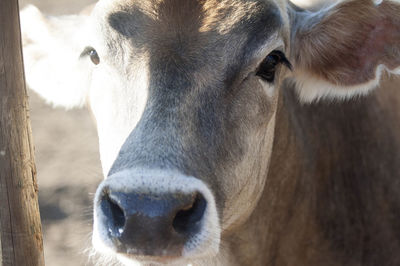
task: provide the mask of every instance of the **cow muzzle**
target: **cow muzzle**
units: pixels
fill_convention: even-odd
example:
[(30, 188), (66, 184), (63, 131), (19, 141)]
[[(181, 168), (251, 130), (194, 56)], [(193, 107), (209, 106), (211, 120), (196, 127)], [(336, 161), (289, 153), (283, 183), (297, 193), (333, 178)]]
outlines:
[(220, 234), (220, 229), (214, 197), (208, 187), (198, 179), (173, 172), (149, 170), (131, 170), (120, 171), (106, 179), (99, 187), (95, 197), (93, 242), (96, 249), (101, 252), (113, 253), (122, 261), (128, 259), (166, 262), (172, 260), (190, 259), (205, 256), (209, 257), (218, 254)]

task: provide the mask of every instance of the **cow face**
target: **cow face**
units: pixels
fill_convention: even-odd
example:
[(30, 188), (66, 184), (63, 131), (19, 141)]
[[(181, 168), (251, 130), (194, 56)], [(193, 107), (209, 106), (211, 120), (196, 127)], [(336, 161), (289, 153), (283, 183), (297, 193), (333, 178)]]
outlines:
[[(226, 231), (239, 224), (250, 214), (262, 192), (271, 152), (278, 92), (276, 85), (289, 64), (285, 56), (287, 33), (284, 26), (281, 7), (271, 2), (239, 2), (230, 3), (171, 0), (158, 2), (134, 1), (127, 3), (106, 2), (98, 4), (94, 12), (95, 21), (103, 21), (94, 32), (100, 32), (90, 45), (89, 52), (82, 60), (94, 60), (89, 100), (99, 131), (102, 162), (108, 177), (99, 187), (95, 202), (95, 245), (125, 254), (120, 256), (183, 257), (209, 256), (217, 253), (221, 230)], [(123, 217), (118, 223), (118, 215)]]
[[(397, 1), (380, 2), (355, 0), (333, 6), (317, 13), (303, 11), (283, 1), (208, 0), (200, 1), (190, 0), (103, 1), (97, 4), (90, 17), (80, 16), (46, 19), (36, 10), (31, 8), (23, 16), (25, 60), (27, 64), (27, 79), (30, 86), (56, 105), (73, 106), (87, 102), (97, 122), (101, 157), (105, 178), (95, 195), (93, 242), (97, 250), (116, 258), (128, 265), (137, 260), (144, 262), (185, 263), (213, 257), (218, 253), (225, 236), (246, 221), (254, 209), (263, 190), (271, 154), (280, 85), (285, 76), (297, 81), (300, 98), (309, 101), (325, 97), (346, 97), (367, 92), (378, 84), (382, 70), (398, 73), (400, 21), (395, 14), (400, 14)], [(342, 16), (360, 8), (364, 12), (358, 17)], [(337, 24), (347, 25), (347, 31), (337, 33)], [(66, 41), (59, 37), (68, 33), (73, 36)], [(377, 49), (376, 57), (365, 53)], [(39, 47), (49, 47), (45, 54)], [(291, 60), (295, 70), (290, 72)], [(61, 27), (61, 33), (53, 29)], [(70, 78), (64, 76), (68, 71)]]

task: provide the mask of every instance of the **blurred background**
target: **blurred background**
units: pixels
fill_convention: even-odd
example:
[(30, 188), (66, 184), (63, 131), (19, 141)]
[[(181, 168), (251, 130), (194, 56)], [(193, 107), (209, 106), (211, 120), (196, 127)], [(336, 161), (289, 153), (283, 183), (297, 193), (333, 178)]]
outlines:
[[(44, 238), (44, 245), (46, 265), (53, 266), (70, 266), (95, 265), (88, 258), (87, 249), (91, 247), (90, 243), (92, 222), (92, 198), (98, 184), (102, 179), (98, 149), (98, 140), (94, 123), (86, 109), (78, 109), (67, 111), (63, 109), (55, 109), (49, 106), (32, 91), (28, 91), (30, 100), (30, 113), (35, 149), (39, 188), (39, 200)], [(42, 12), (53, 15), (77, 13), (86, 6), (96, 1), (90, 0), (19, 0), (21, 9), (28, 4), (35, 4)]]
[[(30, 102), (30, 112), (35, 148), (39, 187), (39, 200), (44, 237), (44, 245), (46, 265), (53, 266), (67, 266), (94, 265), (93, 261), (89, 261), (89, 250), (91, 246), (92, 208), (92, 201), (97, 185), (102, 181), (102, 176), (99, 158), (97, 133), (89, 112), (85, 109), (78, 109), (67, 111), (60, 109), (55, 109), (47, 105), (33, 92), (29, 90)], [(42, 12), (52, 15), (72, 14), (78, 13), (87, 6), (97, 1), (89, 0), (19, 0), (21, 9), (28, 4), (36, 5)], [(299, 4), (306, 7), (316, 2), (327, 2), (323, 0), (293, 0)]]

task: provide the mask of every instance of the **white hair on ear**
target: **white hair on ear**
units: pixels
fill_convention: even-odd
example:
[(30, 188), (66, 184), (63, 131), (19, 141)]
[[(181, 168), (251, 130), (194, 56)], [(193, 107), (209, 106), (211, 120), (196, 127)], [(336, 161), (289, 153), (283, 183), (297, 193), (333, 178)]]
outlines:
[(337, 99), (342, 100), (347, 99), (358, 96), (366, 95), (374, 89), (379, 86), (379, 85), (383, 72), (386, 71), (393, 74), (400, 74), (400, 68), (393, 70), (389, 70), (383, 65), (379, 65), (377, 68), (374, 79), (366, 83), (361, 84), (353, 86), (344, 86), (333, 84), (321, 79), (312, 76), (307, 73), (297, 73), (295, 82), (296, 84), (296, 90), (301, 102), (305, 103), (309, 103), (323, 99)]
[(397, 68), (388, 72), (391, 74), (400, 75), (400, 67), (398, 68)]

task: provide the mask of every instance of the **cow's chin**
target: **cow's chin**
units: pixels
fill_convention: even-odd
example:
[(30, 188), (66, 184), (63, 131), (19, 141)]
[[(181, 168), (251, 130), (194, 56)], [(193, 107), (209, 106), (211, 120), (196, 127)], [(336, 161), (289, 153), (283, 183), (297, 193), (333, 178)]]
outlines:
[(95, 239), (98, 237), (93, 236), (93, 243), (97, 259), (99, 260), (100, 264), (104, 262), (104, 265), (115, 265), (116, 262), (119, 262), (123, 265), (128, 266), (157, 266), (161, 265), (182, 266), (187, 266), (196, 264), (202, 261), (209, 261), (216, 257), (219, 252), (219, 246), (214, 250), (209, 249), (204, 252), (199, 251), (199, 254), (194, 254), (185, 256), (173, 257), (144, 256), (133, 255), (127, 254), (117, 253), (113, 251), (109, 248), (104, 246), (104, 244)]
[[(220, 245), (221, 233), (215, 200), (211, 191), (204, 182), (196, 178), (183, 175), (177, 172), (144, 169), (146, 170), (130, 169), (114, 174), (102, 182), (97, 191), (95, 198), (93, 236), (92, 241), (95, 252), (107, 261), (113, 261), (117, 260), (123, 264), (128, 266), (135, 265), (187, 265), (197, 261), (209, 260), (218, 254)], [(106, 219), (109, 218), (101, 207), (105, 191), (109, 191), (110, 187), (115, 191), (134, 191), (143, 195), (158, 193), (158, 195), (181, 193), (192, 195), (201, 195), (202, 200), (206, 202), (197, 231), (185, 240), (184, 244), (178, 251), (174, 249), (168, 251), (169, 246), (166, 245), (167, 250), (156, 246), (154, 250), (146, 248), (141, 248), (140, 244), (121, 250), (118, 243), (110, 239), (110, 229), (107, 225)], [(196, 203), (190, 208), (195, 209)], [(154, 239), (159, 239), (156, 235)]]
[(161, 257), (139, 256), (132, 256), (128, 255), (118, 254), (117, 257), (118, 261), (122, 263), (123, 265), (128, 266), (154, 266), (169, 265), (184, 266), (191, 265), (195, 259), (180, 257)]

